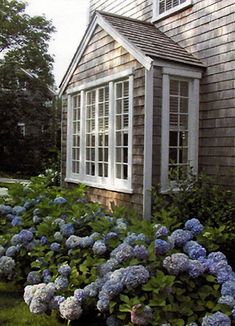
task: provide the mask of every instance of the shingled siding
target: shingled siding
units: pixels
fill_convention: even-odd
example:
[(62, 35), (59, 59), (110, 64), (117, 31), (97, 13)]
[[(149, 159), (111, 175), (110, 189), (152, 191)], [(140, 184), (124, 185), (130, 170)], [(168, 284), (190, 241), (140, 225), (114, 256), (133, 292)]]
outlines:
[[(86, 49), (69, 83), (68, 89), (85, 83), (120, 72), (129, 68), (134, 68), (134, 74), (133, 125), (133, 164), (132, 168), (133, 180), (132, 184), (133, 194), (127, 194), (90, 187), (87, 192), (91, 200), (100, 202), (110, 209), (111, 203), (133, 207), (142, 213), (143, 195), (143, 168), (144, 124), (144, 107), (145, 71), (139, 63), (105, 32), (99, 26), (95, 31), (93, 36)], [(67, 112), (66, 101), (64, 100), (63, 114), (62, 157), (62, 163), (63, 179), (65, 178), (66, 162), (66, 136), (67, 130), (66, 126)], [(70, 186), (73, 184), (66, 184)]]
[(153, 158), (152, 181), (152, 186), (156, 186), (160, 184), (160, 175), (161, 153), (161, 121), (162, 99), (162, 69), (158, 67), (154, 67), (154, 78), (153, 85), (154, 89), (153, 110)]
[(97, 0), (91, 0), (90, 3), (90, 15), (92, 15), (93, 14), (95, 10), (99, 10), (108, 12), (129, 17), (146, 21), (150, 21), (152, 18), (152, 0)]
[(208, 172), (207, 173), (218, 177), (218, 183), (229, 186), (235, 187), (235, 86), (234, 82), (235, 74), (235, 54), (234, 50), (235, 32), (235, 5), (234, 0), (219, 1), (211, 0), (195, 0), (193, 6), (188, 9), (156, 23), (157, 27), (202, 61), (208, 67), (201, 82), (200, 115), (200, 137), (199, 166)]

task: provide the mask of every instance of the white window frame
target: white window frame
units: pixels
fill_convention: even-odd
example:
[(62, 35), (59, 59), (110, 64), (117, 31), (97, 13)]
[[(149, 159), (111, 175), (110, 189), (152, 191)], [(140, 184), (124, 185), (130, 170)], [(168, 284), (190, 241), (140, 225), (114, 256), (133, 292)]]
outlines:
[(170, 94), (169, 92), (170, 80), (171, 77), (176, 78), (187, 79), (189, 83), (189, 91), (188, 124), (188, 162), (191, 169), (193, 173), (197, 174), (198, 168), (198, 148), (199, 126), (199, 88), (201, 73), (189, 70), (169, 68), (165, 67), (163, 68), (162, 97), (162, 101), (161, 142), (161, 190), (163, 193), (168, 191), (172, 188), (172, 184), (169, 179), (169, 116)]
[(193, 0), (186, 0), (185, 2), (178, 5), (162, 13), (159, 13), (159, 0), (153, 0), (153, 17), (152, 22), (155, 22), (162, 19), (172, 15), (193, 5)]
[[(65, 182), (82, 183), (94, 187), (104, 189), (121, 192), (129, 193), (133, 193), (132, 184), (132, 138), (133, 130), (132, 132), (133, 118), (133, 69), (128, 69), (119, 73), (106, 77), (72, 88), (67, 91), (68, 97), (67, 129), (67, 148), (66, 171), (66, 175)], [(86, 157), (86, 142), (85, 138), (86, 130), (85, 122), (86, 118), (86, 110), (85, 106), (86, 100), (86, 92), (93, 89), (97, 89), (105, 85), (109, 85), (109, 124), (114, 127), (109, 129), (109, 150), (108, 159), (109, 157), (108, 177), (103, 177), (86, 175), (85, 165)], [(128, 179), (119, 179), (115, 177), (115, 165), (116, 161), (115, 156), (115, 146), (116, 142), (115, 135), (115, 114), (116, 110), (115, 99), (115, 83), (125, 80), (128, 80), (129, 84), (129, 112), (128, 116), (129, 120), (128, 137)], [(81, 116), (80, 157), (81, 166), (79, 174), (72, 173), (72, 120), (72, 97), (78, 93), (81, 93)]]

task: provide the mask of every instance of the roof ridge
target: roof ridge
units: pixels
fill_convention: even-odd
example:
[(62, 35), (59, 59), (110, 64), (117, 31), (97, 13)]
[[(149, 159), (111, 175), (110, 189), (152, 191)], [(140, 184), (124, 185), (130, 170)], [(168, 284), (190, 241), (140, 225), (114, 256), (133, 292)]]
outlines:
[(100, 10), (96, 10), (95, 12), (100, 13), (102, 15), (107, 15), (113, 17), (124, 19), (126, 20), (135, 22), (140, 23), (147, 25), (153, 26), (156, 27), (150, 22), (144, 21), (137, 19), (132, 18), (127, 16), (120, 15), (108, 12)]

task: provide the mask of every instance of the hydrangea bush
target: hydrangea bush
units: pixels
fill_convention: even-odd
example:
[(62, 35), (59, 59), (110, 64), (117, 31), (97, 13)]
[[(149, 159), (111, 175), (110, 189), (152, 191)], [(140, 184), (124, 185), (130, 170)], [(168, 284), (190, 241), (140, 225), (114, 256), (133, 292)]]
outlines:
[(86, 202), (83, 187), (79, 188), (75, 191), (64, 191), (54, 188), (49, 190), (42, 187), (23, 190), (26, 194), (0, 206), (1, 224), (0, 249), (0, 279), (5, 280), (13, 279), (24, 284), (24, 300), (33, 314), (46, 313), (55, 310), (67, 321), (79, 321), (86, 316), (102, 316), (101, 325), (115, 326), (122, 325), (153, 325), (192, 326), (201, 325), (205, 326), (216, 325), (228, 326), (234, 324), (235, 308), (235, 275), (223, 252), (208, 252), (196, 239), (203, 231), (203, 226), (197, 218), (192, 218), (186, 221), (183, 228), (170, 232), (167, 227), (156, 223), (109, 216), (96, 204)]

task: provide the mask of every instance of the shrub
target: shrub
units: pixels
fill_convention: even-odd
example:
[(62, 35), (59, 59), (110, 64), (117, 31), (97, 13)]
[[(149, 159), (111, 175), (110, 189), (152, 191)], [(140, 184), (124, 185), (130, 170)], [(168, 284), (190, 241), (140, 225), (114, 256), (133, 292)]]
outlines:
[(98, 204), (87, 203), (84, 196), (84, 186), (72, 191), (62, 190), (54, 187), (49, 190), (42, 182), (23, 189), (21, 194), (10, 200), (14, 206), (4, 204), (0, 206), (0, 213), (4, 222), (1, 227), (0, 248), (0, 274), (2, 278), (10, 277), (25, 285), (24, 298), (32, 313), (48, 313), (55, 310), (68, 320), (78, 320), (78, 324), (91, 325), (89, 321), (91, 316), (100, 321), (100, 325), (174, 325), (198, 325), (194, 323), (226, 325), (231, 325), (231, 320), (235, 305), (235, 275), (222, 252), (207, 253), (206, 248), (199, 244), (196, 238), (203, 232), (203, 227), (199, 220), (194, 218), (187, 221), (182, 227), (172, 232), (165, 226), (131, 218), (127, 219), (107, 215)]
[(179, 181), (178, 186), (178, 191), (174, 191), (171, 189), (168, 193), (164, 195), (159, 192), (159, 188), (153, 191), (153, 212), (154, 219), (173, 229), (179, 228), (185, 223), (185, 217), (188, 218), (198, 217), (205, 227), (205, 231), (200, 239), (201, 243), (207, 246), (210, 250), (216, 250), (219, 248), (226, 253), (230, 262), (235, 266), (235, 260), (233, 256), (233, 250), (235, 243), (235, 226), (234, 222), (235, 216), (235, 202), (234, 194), (230, 191), (213, 184), (213, 179), (201, 173), (198, 177), (191, 175), (188, 179)]

